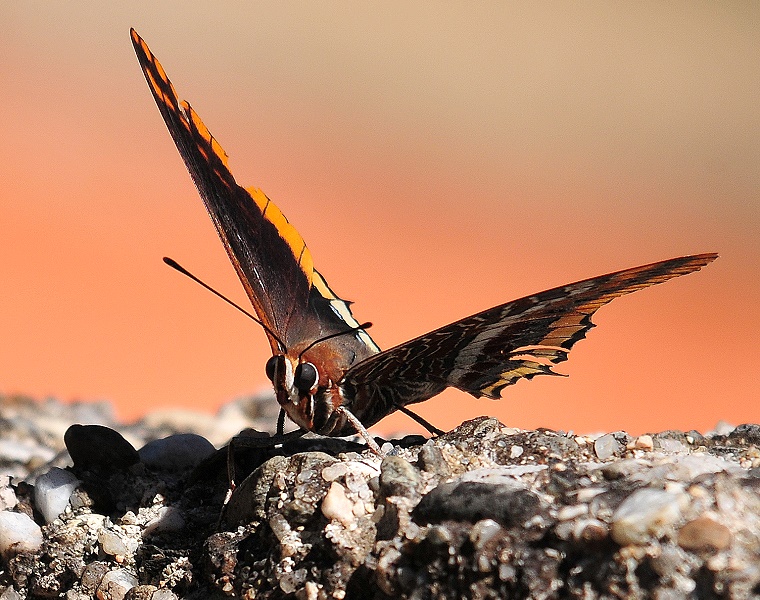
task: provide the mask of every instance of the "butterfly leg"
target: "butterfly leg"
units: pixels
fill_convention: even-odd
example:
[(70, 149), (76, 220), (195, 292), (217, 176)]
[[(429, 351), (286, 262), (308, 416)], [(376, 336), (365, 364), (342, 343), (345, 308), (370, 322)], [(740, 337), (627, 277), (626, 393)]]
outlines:
[(359, 419), (343, 406), (338, 406), (336, 411), (344, 415), (348, 421), (352, 424), (357, 431), (364, 439), (372, 452), (379, 456), (384, 456), (380, 448), (368, 431), (359, 420)]
[(445, 434), (445, 432), (436, 427), (419, 415), (410, 410), (403, 406), (397, 404), (393, 404), (396, 408), (414, 420), (421, 425), (430, 433), (435, 436), (441, 436)]
[(225, 495), (220, 513), (217, 520), (217, 531), (221, 531), (221, 526), (227, 506), (237, 486), (236, 482), (235, 461), (235, 453), (238, 449), (251, 448), (262, 448), (260, 449), (273, 448), (292, 440), (299, 438), (305, 434), (307, 430), (299, 429), (285, 434), (279, 431), (273, 436), (266, 435), (262, 436), (238, 435), (232, 437), (227, 445), (226, 450), (228, 489)]
[(284, 434), (284, 428), (285, 418), (286, 414), (284, 409), (281, 406), (278, 416), (276, 429), (276, 433), (280, 436)]

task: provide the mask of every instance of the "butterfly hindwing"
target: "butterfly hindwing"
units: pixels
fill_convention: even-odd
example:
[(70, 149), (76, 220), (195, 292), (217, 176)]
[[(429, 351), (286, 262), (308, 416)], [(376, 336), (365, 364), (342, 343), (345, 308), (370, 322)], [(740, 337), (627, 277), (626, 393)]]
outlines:
[[(228, 167), (227, 155), (189, 104), (179, 99), (163, 68), (139, 35), (132, 29), (132, 41), (147, 82), (172, 137), (196, 185), (220, 237), (259, 318), (290, 348), (305, 344), (319, 337), (358, 326), (345, 302), (332, 293), (322, 277), (315, 271), (310, 253), (303, 239), (278, 209), (260, 189), (239, 187)], [(361, 330), (357, 345), (370, 344), (373, 351), (378, 350), (367, 334)], [(285, 351), (270, 335), (273, 352)]]
[(617, 297), (698, 270), (716, 258), (714, 253), (677, 258), (608, 274), (552, 289), (489, 309), (443, 327), (371, 357), (350, 369), (341, 384), (349, 401), (349, 407), (367, 427), (399, 407), (426, 400), (448, 387), (455, 387), (478, 397), (499, 398), (501, 390), (522, 378), (529, 379), (537, 375), (556, 374), (550, 367), (567, 359), (567, 352), (594, 326), (590, 318), (600, 307)]

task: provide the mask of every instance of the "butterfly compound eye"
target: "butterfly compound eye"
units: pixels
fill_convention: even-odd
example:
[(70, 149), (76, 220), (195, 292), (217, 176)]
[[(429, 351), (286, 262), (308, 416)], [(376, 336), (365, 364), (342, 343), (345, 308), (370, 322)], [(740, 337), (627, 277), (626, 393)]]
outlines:
[(306, 362), (298, 365), (295, 370), (294, 375), (294, 383), (297, 389), (303, 392), (311, 390), (317, 382), (318, 374), (316, 367), (311, 363)]
[(266, 375), (270, 381), (273, 381), (275, 372), (276, 365), (278, 360), (278, 356), (273, 356), (266, 361), (265, 371)]

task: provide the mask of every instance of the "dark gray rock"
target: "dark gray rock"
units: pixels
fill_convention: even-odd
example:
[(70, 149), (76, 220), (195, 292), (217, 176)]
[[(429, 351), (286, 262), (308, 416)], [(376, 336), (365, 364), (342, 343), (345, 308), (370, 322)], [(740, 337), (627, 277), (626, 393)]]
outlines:
[(444, 521), (462, 521), (473, 523), (486, 519), (491, 519), (506, 527), (529, 528), (534, 520), (538, 519), (543, 527), (548, 520), (546, 510), (542, 507), (538, 496), (526, 489), (497, 483), (484, 483), (472, 481), (445, 483), (439, 485), (423, 497), (412, 513), (413, 519), (420, 524), (440, 523)]
[(137, 450), (119, 433), (113, 429), (99, 425), (86, 425), (74, 424), (69, 427), (64, 436), (64, 442), (75, 467), (82, 470), (93, 469), (103, 469), (110, 470), (125, 469), (135, 464), (140, 460)]

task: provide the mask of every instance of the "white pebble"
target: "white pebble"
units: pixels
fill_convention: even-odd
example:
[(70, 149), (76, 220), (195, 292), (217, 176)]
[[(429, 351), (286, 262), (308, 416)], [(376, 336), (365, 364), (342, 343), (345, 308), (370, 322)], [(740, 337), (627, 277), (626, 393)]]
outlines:
[(330, 482), (337, 480), (339, 478), (344, 476), (348, 470), (348, 465), (344, 462), (337, 462), (323, 468), (321, 474), (322, 477), (325, 481)]
[(40, 445), (34, 442), (26, 440), (0, 439), (0, 455), (5, 461), (26, 464), (34, 459), (38, 459), (42, 462), (50, 462), (55, 456), (55, 452), (51, 449)]
[(491, 519), (483, 519), (473, 525), (469, 533), (469, 537), (476, 550), (482, 549), (485, 544), (501, 531), (501, 526), (495, 521)]
[(20, 552), (35, 552), (40, 548), (43, 540), (41, 529), (27, 514), (3, 511), (0, 514), (0, 555), (7, 559)]
[(47, 523), (51, 522), (64, 512), (69, 502), (70, 497), (80, 482), (71, 472), (54, 466), (46, 473), (39, 476), (35, 483), (34, 498), (36, 507), (43, 515)]
[(653, 537), (659, 537), (676, 521), (680, 518), (682, 506), (686, 500), (686, 494), (675, 494), (663, 490), (646, 488), (634, 492), (620, 504), (613, 514), (611, 532), (613, 540), (621, 545), (636, 544), (643, 544)]
[(697, 454), (677, 456), (671, 460), (680, 469), (684, 470), (683, 479), (688, 480), (707, 474), (722, 472), (732, 473), (736, 474), (744, 471), (736, 462), (717, 456), (705, 453), (697, 453)]
[[(9, 476), (0, 476), (0, 510), (9, 510), (16, 506), (18, 501), (14, 490), (10, 485)], [(2, 600), (1, 596), (0, 600)]]
[(608, 434), (601, 436), (594, 441), (594, 452), (600, 460), (605, 460), (616, 454), (620, 449), (620, 445), (612, 434)]
[(345, 488), (337, 482), (333, 482), (328, 492), (322, 501), (321, 510), (325, 517), (331, 520), (336, 519), (346, 527), (356, 520), (353, 511), (353, 504), (346, 495)]
[(157, 517), (149, 521), (145, 526), (144, 535), (152, 533), (155, 531), (164, 532), (174, 532), (183, 530), (185, 526), (185, 521), (181, 511), (174, 507), (170, 506), (165, 506), (159, 509)]
[(103, 552), (112, 556), (125, 556), (128, 552), (127, 546), (116, 532), (107, 529), (103, 529), (98, 532), (98, 541)]
[(587, 504), (578, 504), (576, 505), (568, 505), (560, 507), (557, 511), (557, 519), (561, 521), (567, 521), (588, 514), (588, 510), (589, 508)]

